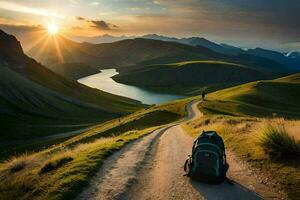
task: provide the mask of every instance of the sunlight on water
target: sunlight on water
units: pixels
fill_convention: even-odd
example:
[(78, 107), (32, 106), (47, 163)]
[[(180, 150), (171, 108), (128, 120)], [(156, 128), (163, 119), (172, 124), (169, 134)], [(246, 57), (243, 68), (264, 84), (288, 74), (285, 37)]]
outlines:
[(108, 69), (104, 70), (101, 70), (101, 73), (96, 74), (86, 77), (80, 79), (77, 81), (88, 86), (102, 90), (110, 93), (135, 99), (142, 102), (142, 103), (149, 104), (158, 104), (167, 102), (173, 100), (183, 98), (185, 97), (183, 96), (168, 94), (162, 94), (153, 92), (133, 86), (123, 84), (115, 82), (111, 77), (118, 74), (118, 72), (114, 69)]

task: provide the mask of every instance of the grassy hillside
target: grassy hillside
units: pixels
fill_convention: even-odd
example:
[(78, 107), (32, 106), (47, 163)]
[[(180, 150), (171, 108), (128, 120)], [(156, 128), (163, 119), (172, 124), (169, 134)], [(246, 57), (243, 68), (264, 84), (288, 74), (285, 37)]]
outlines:
[(0, 199), (4, 198), (9, 200), (18, 198), (27, 199), (73, 199), (84, 187), (88, 185), (90, 178), (95, 175), (103, 163), (105, 158), (115, 151), (121, 148), (129, 142), (137, 139), (161, 127), (165, 124), (181, 119), (185, 114), (185, 105), (193, 99), (185, 99), (166, 104), (144, 109), (121, 118), (112, 120), (95, 126), (81, 134), (71, 138), (63, 142), (58, 141), (57, 144), (30, 155), (26, 154), (9, 160), (0, 164), (0, 174), (1, 178), (0, 187)]
[(83, 63), (74, 63), (70, 62), (72, 63), (62, 63), (56, 64), (51, 66), (50, 69), (56, 73), (61, 75), (64, 77), (76, 80), (83, 77), (98, 73), (99, 71), (100, 70), (96, 67), (93, 67), (87, 64)]
[(194, 47), (173, 42), (165, 42), (156, 40), (142, 39), (141, 38), (124, 40), (112, 43), (95, 44), (85, 43), (78, 43), (63, 37), (63, 36), (46, 38), (40, 41), (37, 45), (27, 52), (31, 56), (51, 69), (51, 65), (62, 63), (85, 63), (94, 67), (107, 68), (127, 66), (150, 60), (169, 57), (176, 57), (191, 56), (200, 58), (217, 57), (222, 57), (222, 55), (203, 47)]
[(87, 66), (82, 65), (79, 69), (78, 67), (73, 68), (74, 74), (82, 76), (89, 72), (90, 68), (89, 66), (96, 69), (115, 68), (126, 71), (130, 70), (133, 66), (138, 65), (142, 67), (152, 64), (163, 64), (194, 60), (218, 60), (246, 65), (255, 68), (260, 68), (274, 72), (287, 73), (289, 72), (284, 65), (275, 62), (269, 59), (250, 55), (228, 55), (216, 52), (208, 48), (201, 46), (192, 46), (175, 42), (139, 38), (123, 40), (111, 43), (96, 44), (84, 43), (79, 43), (60, 36), (50, 37), (43, 39), (31, 49), (28, 52), (28, 54), (52, 70), (58, 72), (65, 77), (66, 74), (56, 68), (54, 65), (68, 63), (81, 63), (89, 65)]
[(33, 139), (39, 138), (43, 142), (42, 138), (85, 128), (94, 124), (131, 113), (143, 107), (143, 105), (134, 100), (114, 95), (84, 86), (75, 81), (68, 79), (56, 74), (25, 55), (19, 43), (14, 36), (8, 35), (0, 30), (0, 110), (1, 117), (0, 121), (1, 133), (1, 148), (7, 149), (29, 143)]
[(300, 193), (300, 168), (299, 170), (300, 142), (299, 138), (300, 116), (300, 74), (294, 74), (289, 76), (267, 81), (257, 81), (222, 90), (208, 94), (206, 99), (199, 105), (199, 109), (204, 113), (204, 117), (185, 124), (184, 127), (189, 133), (195, 137), (204, 130), (215, 130), (221, 135), (225, 142), (227, 151), (230, 150), (237, 156), (245, 161), (251, 168), (254, 172), (259, 173), (258, 180), (270, 187), (275, 188), (279, 191), (284, 191), (287, 195), (286, 199), (299, 199)]
[[(251, 175), (260, 174), (256, 176), (257, 180), (269, 187), (278, 191), (278, 196), (283, 192), (288, 195), (284, 199), (298, 200), (300, 195), (300, 170), (299, 166), (300, 162), (299, 156), (296, 156), (291, 153), (294, 149), (298, 149), (298, 154), (300, 147), (299, 145), (300, 139), (299, 135), (300, 121), (279, 119), (277, 118), (268, 119), (253, 117), (246, 117), (226, 116), (217, 114), (219, 115), (207, 115), (184, 125), (185, 130), (193, 136), (196, 137), (204, 130), (215, 130), (221, 135), (225, 143), (227, 155), (228, 155), (228, 151), (234, 152), (234, 155), (243, 160), (245, 165), (250, 167), (252, 172)], [(289, 137), (295, 136), (296, 141), (292, 143), (292, 145), (286, 143), (286, 137), (274, 138), (280, 140), (275, 143), (273, 137), (273, 145), (280, 149), (289, 152), (284, 157), (280, 157), (278, 152), (273, 157), (270, 153), (271, 147), (266, 148), (260, 145), (260, 139), (267, 136), (265, 131), (273, 131), (274, 127), (287, 133)], [(240, 182), (239, 177), (235, 177), (235, 181)], [(298, 148), (294, 146), (298, 141)], [(261, 188), (257, 188), (258, 193)], [(271, 194), (271, 199), (274, 198)], [(287, 141), (290, 142), (291, 138)], [(264, 192), (262, 195), (266, 195)]]
[(192, 60), (194, 61), (189, 61), (167, 64), (155, 64), (143, 66), (136, 66), (127, 71), (120, 71), (120, 74), (112, 78), (118, 82), (149, 88), (156, 90), (187, 94), (193, 94), (202, 93), (200, 92), (206, 88), (207, 92), (231, 86), (256, 80), (266, 79), (278, 77), (278, 73), (262, 69), (254, 68), (244, 64), (212, 60)]
[(270, 117), (274, 116), (281, 117), (279, 116), (294, 118), (300, 118), (300, 104), (299, 106), (300, 98), (300, 74), (293, 75), (273, 80), (253, 82), (222, 90), (209, 94), (206, 101), (202, 105), (204, 113), (216, 113), (234, 115), (266, 116)]

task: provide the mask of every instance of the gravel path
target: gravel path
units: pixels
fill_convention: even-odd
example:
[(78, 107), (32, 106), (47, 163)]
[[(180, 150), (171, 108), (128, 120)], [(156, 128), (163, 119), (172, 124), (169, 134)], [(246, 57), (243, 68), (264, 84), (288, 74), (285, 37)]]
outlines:
[[(77, 199), (102, 199), (100, 200), (114, 199), (151, 200), (184, 199), (188, 200), (197, 199), (228, 200), (253, 200), (262, 199), (254, 190), (262, 194), (268, 199), (281, 199), (275, 192), (259, 181), (255, 175), (255, 172), (250, 170), (248, 166), (237, 159), (231, 151), (227, 151), (227, 156), (230, 167), (228, 174), (230, 179), (234, 180), (235, 184), (231, 185), (226, 182), (216, 185), (207, 184), (191, 181), (189, 178), (184, 176), (183, 165), (187, 155), (191, 153), (193, 138), (186, 134), (179, 125), (183, 122), (175, 124), (171, 124), (148, 135), (128, 145), (107, 159), (97, 174), (92, 180), (89, 187), (80, 194)], [(184, 121), (191, 120), (202, 116), (202, 114), (197, 108), (198, 101), (188, 104), (188, 114)]]

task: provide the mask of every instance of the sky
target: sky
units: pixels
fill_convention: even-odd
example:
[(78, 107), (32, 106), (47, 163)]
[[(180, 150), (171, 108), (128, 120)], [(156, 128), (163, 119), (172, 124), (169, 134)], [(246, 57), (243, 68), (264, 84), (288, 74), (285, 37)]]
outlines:
[(300, 0), (196, 0), (8, 0), (4, 1), (0, 0), (0, 27), (6, 31), (21, 37), (28, 35), (38, 34), (43, 31), (48, 24), (54, 23), (58, 25), (61, 33), (71, 36), (80, 36), (87, 37), (108, 34), (117, 36), (124, 35), (140, 35), (154, 33), (164, 35), (180, 37), (186, 37), (197, 36), (206, 38), (219, 43), (226, 43), (247, 48), (261, 47), (285, 51), (296, 50), (300, 50)]

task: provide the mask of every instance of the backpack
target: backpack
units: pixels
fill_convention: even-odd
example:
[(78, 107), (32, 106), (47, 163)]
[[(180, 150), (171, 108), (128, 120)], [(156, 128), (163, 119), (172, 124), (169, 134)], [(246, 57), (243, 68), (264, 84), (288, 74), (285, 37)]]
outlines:
[(187, 173), (186, 175), (194, 179), (206, 182), (216, 183), (219, 182), (223, 182), (226, 178), (226, 173), (229, 167), (226, 161), (225, 146), (222, 138), (214, 131), (204, 131), (194, 142), (192, 150), (192, 154), (186, 161), (184, 165), (184, 169)]

